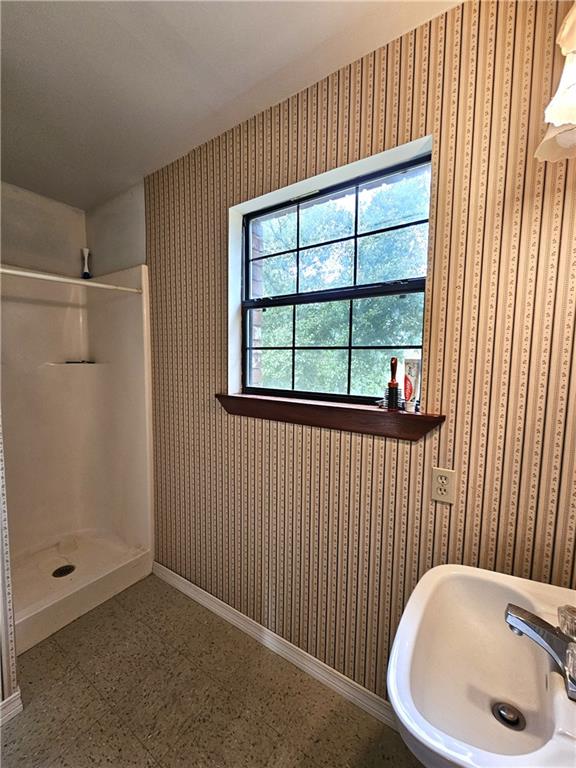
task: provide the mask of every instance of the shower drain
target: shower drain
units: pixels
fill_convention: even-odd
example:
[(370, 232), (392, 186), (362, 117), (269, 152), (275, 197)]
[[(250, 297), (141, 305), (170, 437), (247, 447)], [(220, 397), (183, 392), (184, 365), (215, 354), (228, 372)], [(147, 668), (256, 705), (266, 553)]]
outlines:
[(71, 564), (67, 564), (57, 568), (52, 572), (52, 576), (56, 578), (64, 577), (70, 574), (75, 570), (75, 566)]
[(497, 720), (504, 725), (509, 728), (520, 731), (525, 729), (526, 723), (524, 716), (514, 705), (504, 702), (495, 702), (492, 707), (492, 713)]

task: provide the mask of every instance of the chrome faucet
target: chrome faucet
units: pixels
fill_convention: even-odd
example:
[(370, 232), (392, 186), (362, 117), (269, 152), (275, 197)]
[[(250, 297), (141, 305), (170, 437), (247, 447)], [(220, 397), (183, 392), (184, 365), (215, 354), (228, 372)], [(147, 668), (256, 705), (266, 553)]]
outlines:
[(549, 654), (564, 679), (567, 693), (569, 699), (576, 701), (576, 608), (569, 606), (564, 606), (558, 610), (561, 627), (556, 627), (534, 614), (516, 605), (509, 603), (505, 612), (505, 620), (513, 632), (520, 636), (525, 635), (535, 642)]

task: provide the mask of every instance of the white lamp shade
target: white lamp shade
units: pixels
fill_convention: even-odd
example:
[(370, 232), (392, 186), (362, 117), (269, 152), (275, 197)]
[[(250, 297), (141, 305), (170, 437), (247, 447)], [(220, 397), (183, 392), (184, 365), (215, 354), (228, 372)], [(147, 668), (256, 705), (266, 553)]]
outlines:
[(555, 95), (545, 111), (545, 121), (555, 126), (559, 126), (567, 124), (572, 124), (576, 125), (576, 53), (572, 52), (567, 55), (566, 60), (559, 85)]
[(558, 35), (557, 42), (560, 47), (564, 56), (576, 52), (576, 1), (563, 21)]
[(536, 150), (535, 157), (541, 161), (555, 162), (567, 159), (576, 158), (576, 125), (568, 124), (566, 125), (556, 126), (550, 125), (542, 141)]
[(536, 150), (535, 156), (538, 160), (553, 162), (576, 158), (576, 1), (562, 24), (557, 40), (566, 59), (559, 86), (553, 98), (545, 111), (545, 121), (550, 124), (544, 138)]

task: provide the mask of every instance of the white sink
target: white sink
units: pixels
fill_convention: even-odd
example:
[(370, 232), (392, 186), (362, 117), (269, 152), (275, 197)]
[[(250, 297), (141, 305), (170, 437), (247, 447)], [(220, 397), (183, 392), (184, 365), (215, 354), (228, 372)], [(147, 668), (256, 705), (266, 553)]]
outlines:
[[(576, 703), (568, 699), (562, 677), (556, 671), (548, 654), (527, 637), (517, 637), (503, 620), (507, 603), (514, 603), (538, 615), (556, 626), (558, 605), (576, 604), (576, 593), (570, 590), (470, 567), (447, 565), (432, 569), (421, 579), (408, 602), (396, 635), (388, 667), (388, 694), (398, 719), (402, 735), (409, 748), (427, 768), (444, 768), (448, 766), (480, 766), (488, 768), (576, 768)], [(520, 710), (526, 721), (525, 730), (511, 730), (494, 717), (491, 706), (497, 702), (506, 702)]]

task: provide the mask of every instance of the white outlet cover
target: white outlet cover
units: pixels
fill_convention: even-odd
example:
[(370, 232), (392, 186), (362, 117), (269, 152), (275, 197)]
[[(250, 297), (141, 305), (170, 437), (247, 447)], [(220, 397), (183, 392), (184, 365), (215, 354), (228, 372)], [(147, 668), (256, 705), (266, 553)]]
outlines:
[(448, 504), (454, 504), (456, 491), (456, 474), (455, 470), (437, 467), (432, 467), (432, 490), (431, 497), (433, 501)]

